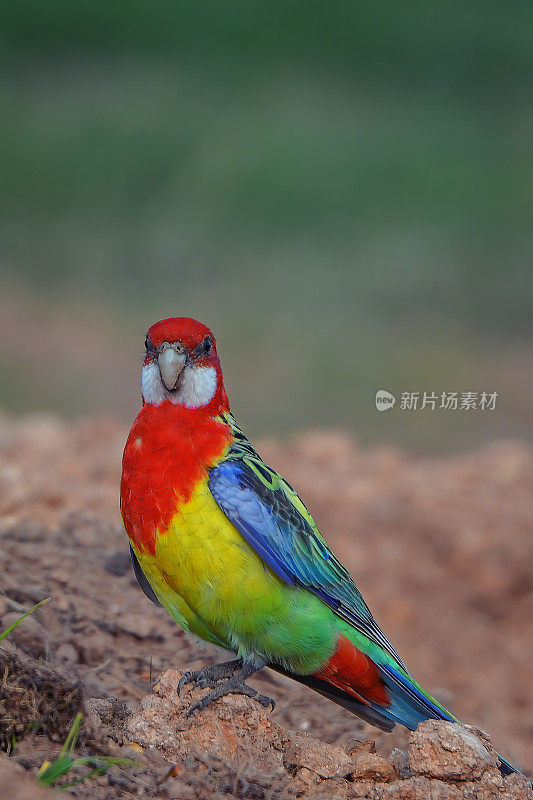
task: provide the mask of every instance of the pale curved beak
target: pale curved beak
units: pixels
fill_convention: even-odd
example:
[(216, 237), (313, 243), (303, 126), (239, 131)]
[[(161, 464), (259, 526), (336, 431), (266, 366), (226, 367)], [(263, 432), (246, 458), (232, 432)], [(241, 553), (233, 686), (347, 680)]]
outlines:
[(186, 354), (182, 352), (178, 352), (173, 346), (169, 345), (158, 355), (158, 364), (162, 380), (167, 389), (171, 391), (176, 388), (177, 381), (185, 365), (186, 359)]

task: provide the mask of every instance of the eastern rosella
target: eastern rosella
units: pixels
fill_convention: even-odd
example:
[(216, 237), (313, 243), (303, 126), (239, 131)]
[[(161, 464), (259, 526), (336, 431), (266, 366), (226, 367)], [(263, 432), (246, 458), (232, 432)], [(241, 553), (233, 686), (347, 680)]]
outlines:
[[(246, 684), (245, 679), (266, 665), (313, 689), (374, 725), (389, 732), (399, 722), (412, 730), (425, 719), (457, 720), (413, 680), (397, 652), (379, 627), (348, 572), (333, 554), (296, 491), (259, 457), (230, 412), (214, 336), (206, 326), (190, 318), (178, 317), (159, 321), (148, 330), (142, 376), (143, 407), (134, 422), (125, 447), (121, 488), (121, 509), (137, 578), (148, 597), (164, 606), (182, 629), (235, 654), (237, 659), (183, 675), (181, 685), (190, 681), (212, 689), (190, 712), (200, 710), (227, 693), (243, 693), (266, 705), (273, 702)], [(505, 775), (515, 769), (502, 758), (501, 769)]]

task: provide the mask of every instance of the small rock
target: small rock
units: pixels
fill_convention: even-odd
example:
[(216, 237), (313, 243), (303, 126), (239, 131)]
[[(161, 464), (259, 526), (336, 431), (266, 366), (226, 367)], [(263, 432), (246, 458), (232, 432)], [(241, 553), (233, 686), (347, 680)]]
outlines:
[(290, 769), (295, 766), (304, 767), (316, 773), (322, 778), (331, 778), (348, 774), (353, 766), (351, 760), (342, 747), (321, 742), (304, 733), (295, 732), (290, 734), (290, 743), (283, 752), (283, 764)]
[(409, 766), (408, 756), (406, 752), (395, 747), (391, 753), (390, 758), (400, 778), (404, 780), (413, 776)]
[(67, 594), (59, 590), (54, 590), (52, 594), (52, 603), (55, 610), (63, 613), (69, 611), (71, 606), (71, 603)]
[(148, 614), (141, 616), (128, 615), (120, 627), (122, 631), (138, 639), (154, 638), (160, 641), (164, 639), (159, 626), (158, 627), (153, 618)]
[(487, 769), (497, 767), (498, 761), (497, 756), (487, 741), (485, 743), (471, 731), (459, 724), (445, 721), (427, 720), (419, 725), (417, 729), (411, 734), (408, 752), (409, 765), (414, 775), (421, 775), (448, 780), (466, 781), (480, 778)]
[(352, 759), (352, 766), (351, 777), (355, 780), (372, 780), (382, 782), (390, 782), (398, 777), (393, 763), (386, 758), (376, 753), (360, 752), (354, 755)]
[(352, 757), (361, 752), (372, 753), (376, 753), (376, 744), (374, 740), (366, 740), (364, 741), (359, 741), (346, 748), (346, 751), (349, 756)]
[(55, 659), (65, 665), (70, 665), (78, 663), (78, 653), (76, 649), (72, 644), (68, 643), (64, 643), (58, 647), (55, 653)]
[(62, 585), (67, 585), (71, 579), (71, 572), (62, 567), (58, 567), (52, 571), (50, 576), (53, 581)]
[(96, 698), (90, 698), (86, 703), (86, 726), (87, 736), (93, 741), (104, 744), (110, 739), (121, 746), (125, 741), (125, 727), (132, 713), (125, 701), (116, 697), (109, 697), (104, 699)]
[(317, 773), (313, 771), (306, 767), (303, 767), (297, 771), (297, 777), (301, 779), (307, 786), (311, 786), (320, 783), (320, 778)]

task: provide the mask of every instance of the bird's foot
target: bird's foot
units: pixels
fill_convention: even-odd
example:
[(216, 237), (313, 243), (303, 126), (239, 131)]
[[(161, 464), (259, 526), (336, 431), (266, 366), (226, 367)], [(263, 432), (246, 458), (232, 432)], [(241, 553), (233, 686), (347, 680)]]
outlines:
[(242, 669), (243, 663), (241, 659), (237, 659), (226, 662), (219, 663), (200, 670), (190, 671), (186, 671), (182, 676), (178, 684), (177, 691), (179, 697), (182, 687), (190, 683), (194, 683), (196, 687), (203, 688), (213, 688), (222, 680), (231, 678), (237, 670)]
[(178, 685), (178, 694), (183, 686), (193, 682), (201, 688), (212, 687), (212, 690), (199, 701), (193, 704), (188, 710), (186, 716), (189, 717), (196, 712), (201, 712), (216, 700), (230, 694), (239, 694), (247, 696), (258, 702), (265, 708), (271, 706), (273, 711), (276, 702), (270, 697), (260, 694), (257, 690), (246, 684), (245, 680), (258, 670), (258, 667), (250, 664), (243, 664), (241, 659), (212, 666), (200, 671), (184, 673)]
[(202, 711), (210, 705), (213, 701), (230, 694), (239, 694), (247, 696), (259, 703), (266, 708), (270, 706), (273, 710), (275, 706), (275, 701), (270, 697), (260, 694), (257, 690), (246, 684), (239, 674), (235, 674), (225, 682), (219, 684), (214, 688), (199, 701), (193, 704), (188, 710), (186, 716), (189, 717), (196, 712)]

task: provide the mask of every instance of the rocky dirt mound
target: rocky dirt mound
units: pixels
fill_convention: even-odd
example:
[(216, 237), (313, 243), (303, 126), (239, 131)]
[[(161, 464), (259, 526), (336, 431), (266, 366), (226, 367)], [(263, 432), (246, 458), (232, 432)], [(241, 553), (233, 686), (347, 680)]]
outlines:
[[(346, 434), (309, 434), (283, 446), (270, 442), (258, 443), (259, 452), (297, 486), (334, 549), (351, 570), (375, 614), (418, 679), (463, 719), (491, 731), (496, 747), (514, 762), (528, 766), (533, 745), (533, 679), (527, 623), (533, 618), (532, 453), (516, 443), (499, 443), (473, 454), (444, 459), (417, 459), (389, 449), (362, 450)], [(186, 797), (161, 788), (170, 768), (164, 745), (153, 747), (128, 739), (139, 704), (166, 702), (166, 688), (151, 694), (153, 676), (171, 667), (195, 668), (211, 663), (213, 658), (183, 636), (163, 610), (152, 605), (136, 587), (118, 514), (120, 459), (126, 431), (111, 421), (68, 423), (47, 416), (14, 421), (0, 418), (0, 631), (30, 605), (49, 595), (52, 599), (12, 633), (0, 656), (0, 735), (12, 752), (7, 771), (17, 762), (34, 775), (44, 759), (54, 759), (77, 707), (87, 716), (87, 698), (92, 720), (100, 719), (100, 733), (84, 733), (79, 752), (104, 753), (119, 746), (143, 762), (143, 769), (117, 770), (77, 788), (76, 796), (110, 800), (116, 797)], [(229, 757), (204, 752), (204, 771), (194, 762), (177, 760), (175, 781), (193, 797), (206, 797), (206, 776), (223, 793), (240, 797), (277, 797), (286, 783), (307, 792), (349, 792), (364, 782), (381, 785), (381, 797), (438, 797), (416, 786), (444, 780), (450, 798), (458, 791), (479, 791), (498, 779), (489, 764), (481, 775), (431, 774), (431, 768), (415, 767), (406, 731), (383, 735), (303, 687), (266, 670), (252, 683), (278, 702), (271, 716), (245, 703), (246, 713), (267, 721), (287, 743), (308, 732), (320, 739), (323, 746), (337, 745), (355, 765), (347, 782), (344, 775), (318, 776), (321, 782), (341, 781), (334, 791), (312, 779), (313, 762), (292, 763), (283, 744), (283, 772), (263, 779), (253, 763), (239, 769)], [(495, 784), (493, 797), (500, 797), (505, 784)], [(102, 735), (102, 719), (107, 716), (108, 734)], [(176, 722), (173, 736), (184, 734)]]
[[(341, 746), (324, 743), (303, 732), (288, 731), (272, 720), (261, 705), (241, 696), (231, 696), (218, 701), (199, 715), (186, 716), (187, 710), (206, 690), (186, 688), (178, 697), (177, 688), (181, 673), (170, 669), (160, 677), (152, 693), (143, 699), (140, 710), (128, 714), (121, 706), (117, 717), (115, 700), (89, 701), (89, 728), (94, 739), (103, 742), (109, 751), (121, 752), (126, 743), (140, 755), (157, 749), (171, 766), (159, 787), (171, 797), (194, 798), (210, 796), (210, 790), (237, 797), (365, 798), (369, 800), (506, 800), (533, 800), (533, 791), (528, 780), (516, 774), (503, 779), (497, 767), (498, 759), (487, 734), (479, 730), (450, 723), (430, 721), (423, 724), (411, 735), (407, 752), (397, 749), (388, 758), (376, 753), (372, 741), (357, 745), (347, 751)], [(225, 770), (226, 774), (221, 786), (218, 782)], [(227, 774), (234, 776), (229, 784)]]

